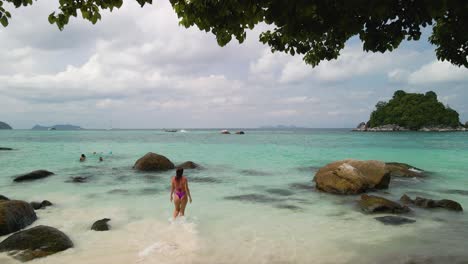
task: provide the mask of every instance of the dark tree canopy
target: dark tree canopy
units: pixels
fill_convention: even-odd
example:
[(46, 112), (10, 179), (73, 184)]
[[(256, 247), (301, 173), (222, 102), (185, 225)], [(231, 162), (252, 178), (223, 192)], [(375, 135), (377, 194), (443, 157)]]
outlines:
[[(186, 27), (196, 26), (201, 30), (214, 33), (219, 45), (224, 46), (234, 38), (243, 43), (246, 37), (246, 30), (251, 29), (260, 23), (270, 24), (270, 29), (260, 34), (260, 41), (270, 46), (273, 51), (285, 52), (292, 55), (299, 54), (303, 56), (305, 62), (313, 66), (318, 65), (321, 61), (337, 59), (347, 40), (356, 35), (363, 42), (364, 51), (381, 52), (392, 51), (398, 47), (403, 40), (419, 40), (422, 28), (430, 26), (433, 30), (428, 42), (435, 44), (437, 58), (442, 61), (446, 60), (457, 66), (468, 67), (468, 35), (465, 30), (468, 23), (468, 1), (464, 0), (298, 0), (277, 1), (267, 0), (169, 0), (180, 19), (180, 24)], [(68, 23), (70, 17), (77, 17), (79, 11), (83, 18), (95, 23), (101, 19), (100, 10), (118, 8), (122, 5), (123, 0), (58, 0), (60, 12), (49, 15), (49, 22), (55, 24), (61, 29)], [(6, 27), (11, 16), (2, 6), (3, 2), (13, 3), (16, 7), (33, 4), (33, 0), (0, 0), (0, 23)], [(152, 3), (152, 0), (135, 0), (142, 6)]]
[(438, 126), (449, 127), (456, 127), (460, 126), (459, 115), (456, 111), (448, 107), (446, 107), (438, 101), (436, 93), (430, 91), (425, 94), (409, 93), (400, 90), (395, 92), (393, 98), (388, 102), (378, 102), (376, 106), (376, 110), (372, 112), (369, 122), (369, 127), (375, 127), (390, 124), (394, 124), (414, 130), (424, 127), (434, 127)]

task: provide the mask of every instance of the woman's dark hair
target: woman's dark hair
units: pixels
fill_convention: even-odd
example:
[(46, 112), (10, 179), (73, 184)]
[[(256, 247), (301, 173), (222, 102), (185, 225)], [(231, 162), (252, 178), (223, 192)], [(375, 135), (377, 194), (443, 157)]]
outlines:
[(183, 168), (177, 168), (176, 171), (176, 175), (175, 179), (178, 181), (182, 178), (183, 174), (183, 170), (184, 172)]
[(81, 157), (87, 157), (83, 154), (81, 154)]

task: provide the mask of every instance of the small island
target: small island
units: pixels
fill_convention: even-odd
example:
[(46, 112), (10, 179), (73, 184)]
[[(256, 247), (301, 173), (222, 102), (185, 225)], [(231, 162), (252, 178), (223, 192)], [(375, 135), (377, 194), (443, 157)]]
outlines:
[(66, 124), (67, 125), (62, 125), (46, 126), (36, 125), (32, 128), (30, 129), (35, 130), (81, 130), (83, 129), (79, 126)]
[(397, 90), (394, 94), (392, 99), (387, 102), (381, 101), (377, 103), (376, 108), (371, 114), (369, 122), (361, 122), (353, 131), (379, 132), (402, 131), (468, 131), (468, 129), (462, 125), (459, 119), (459, 114), (453, 109), (438, 101), (436, 93), (432, 91), (426, 92), (425, 94), (413, 93), (407, 93), (401, 90)]
[(4, 122), (1, 122), (0, 120), (0, 129), (7, 130), (11, 130), (12, 128), (11, 126)]

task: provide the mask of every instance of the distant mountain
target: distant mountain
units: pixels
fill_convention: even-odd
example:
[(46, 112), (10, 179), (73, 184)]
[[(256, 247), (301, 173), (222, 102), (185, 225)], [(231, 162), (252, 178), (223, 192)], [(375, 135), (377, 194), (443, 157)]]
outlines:
[(6, 123), (0, 121), (0, 129), (10, 129), (11, 131), (12, 127)]
[(259, 128), (266, 129), (290, 129), (301, 128), (293, 125), (277, 125), (275, 126), (262, 126)]
[(56, 125), (48, 127), (48, 126), (35, 125), (32, 129), (33, 130), (81, 130), (83, 129), (79, 126), (72, 125), (66, 124), (64, 125)]

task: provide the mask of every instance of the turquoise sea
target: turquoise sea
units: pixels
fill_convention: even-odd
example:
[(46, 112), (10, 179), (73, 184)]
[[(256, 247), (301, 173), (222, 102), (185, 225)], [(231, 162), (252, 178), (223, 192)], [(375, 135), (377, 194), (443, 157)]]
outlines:
[[(375, 215), (362, 214), (356, 204), (357, 196), (337, 196), (316, 191), (312, 182), (315, 170), (332, 161), (348, 158), (403, 162), (428, 171), (428, 177), (421, 179), (393, 179), (388, 190), (381, 191), (376, 194), (396, 200), (404, 193), (436, 199), (443, 198), (456, 200), (468, 210), (468, 133), (358, 133), (343, 129), (247, 130), (245, 135), (221, 135), (218, 130), (193, 130), (187, 129), (186, 133), (169, 133), (157, 130), (126, 130), (38, 131), (22, 130), (0, 131), (0, 147), (12, 147), (14, 151), (0, 151), (0, 193), (10, 198), (32, 201), (50, 200), (55, 205), (37, 212), (39, 219), (33, 225), (49, 225), (64, 231), (75, 244), (75, 248), (29, 263), (114, 263), (220, 263), (408, 263), (431, 260), (435, 263), (450, 263), (455, 259), (468, 260), (468, 218), (466, 214), (439, 210), (415, 209), (408, 215), (416, 223), (400, 226), (387, 226), (375, 220)], [(169, 200), (170, 178), (174, 172), (154, 173), (140, 173), (132, 170), (132, 166), (137, 159), (150, 151), (165, 155), (175, 163), (191, 160), (202, 165), (203, 169), (186, 171), (194, 203), (188, 205), (186, 218), (174, 221), (171, 218), (173, 207)], [(53, 176), (38, 181), (23, 183), (13, 183), (13, 177), (36, 169), (45, 169), (55, 172)], [(111, 218), (112, 231), (96, 232), (88, 230), (93, 222), (104, 217)], [(68, 182), (72, 176), (89, 176), (89, 182), (80, 184)], [(0, 264), (18, 263), (4, 254), (0, 254)], [(78, 161), (81, 152), (89, 158), (84, 164)], [(98, 162), (99, 156), (103, 156), (104, 162)]]

